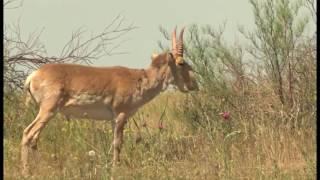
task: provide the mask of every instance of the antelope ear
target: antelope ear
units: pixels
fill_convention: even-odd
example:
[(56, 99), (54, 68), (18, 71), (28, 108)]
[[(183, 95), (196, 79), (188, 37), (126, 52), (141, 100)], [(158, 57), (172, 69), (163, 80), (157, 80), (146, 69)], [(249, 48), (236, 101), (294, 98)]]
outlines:
[(159, 55), (160, 54), (154, 53), (153, 53), (151, 57), (152, 60), (156, 59)]
[(170, 52), (167, 54), (168, 58), (169, 63), (170, 62), (174, 62), (175, 60), (174, 55)]

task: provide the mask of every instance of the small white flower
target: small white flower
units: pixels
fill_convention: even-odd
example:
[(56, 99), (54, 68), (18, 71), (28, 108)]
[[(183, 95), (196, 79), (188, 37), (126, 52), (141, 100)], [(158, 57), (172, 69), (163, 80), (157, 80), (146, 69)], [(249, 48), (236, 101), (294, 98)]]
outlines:
[(94, 157), (95, 156), (95, 152), (96, 151), (92, 150), (88, 152), (88, 154), (90, 157)]

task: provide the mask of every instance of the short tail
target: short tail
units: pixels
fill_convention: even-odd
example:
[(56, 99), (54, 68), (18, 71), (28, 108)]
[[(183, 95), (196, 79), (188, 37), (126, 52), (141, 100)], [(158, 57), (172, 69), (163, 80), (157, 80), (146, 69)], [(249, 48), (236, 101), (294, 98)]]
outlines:
[(28, 92), (27, 95), (25, 103), (26, 106), (30, 106), (29, 105), (31, 101), (32, 98), (36, 103), (36, 101), (34, 97), (31, 92), (30, 88), (31, 82), (32, 79), (35, 74), (35, 71), (31, 73), (27, 78), (24, 85), (24, 90)]

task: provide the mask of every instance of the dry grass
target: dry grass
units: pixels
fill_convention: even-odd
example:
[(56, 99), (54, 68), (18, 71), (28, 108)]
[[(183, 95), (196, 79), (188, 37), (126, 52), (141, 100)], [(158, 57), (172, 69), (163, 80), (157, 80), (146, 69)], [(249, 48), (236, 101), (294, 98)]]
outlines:
[[(122, 162), (120, 166), (114, 169), (110, 167), (111, 155), (107, 154), (112, 140), (111, 123), (102, 121), (76, 120), (66, 121), (59, 115), (50, 122), (43, 132), (38, 145), (39, 153), (34, 155), (34, 162), (35, 171), (32, 179), (109, 179), (113, 177), (117, 179), (315, 179), (316, 173), (316, 140), (315, 125), (304, 123), (303, 127), (293, 128), (287, 124), (276, 122), (282, 121), (281, 117), (273, 119), (281, 111), (276, 111), (271, 115), (262, 110), (253, 113), (254, 119), (247, 119), (246, 112), (231, 112), (231, 119), (225, 121), (218, 115), (211, 122), (215, 129), (196, 128), (183, 118), (185, 114), (179, 113), (179, 103), (188, 96), (172, 92), (161, 95), (142, 109), (133, 117), (140, 126), (143, 140), (139, 143), (135, 143), (135, 135), (137, 131), (132, 119), (126, 126), (124, 147), (121, 156)], [(4, 179), (21, 179), (19, 166), (20, 142), (23, 128), (34, 119), (32, 108), (27, 109), (22, 102), (17, 101), (5, 102), (4, 127)], [(162, 117), (164, 129), (160, 130), (158, 126), (160, 117), (167, 103), (168, 108)], [(249, 112), (262, 108), (263, 104), (256, 103)], [(301, 118), (305, 121), (313, 121), (312, 116)], [(92, 150), (97, 154), (93, 157), (89, 157), (88, 152)], [(141, 126), (146, 121), (146, 127)]]

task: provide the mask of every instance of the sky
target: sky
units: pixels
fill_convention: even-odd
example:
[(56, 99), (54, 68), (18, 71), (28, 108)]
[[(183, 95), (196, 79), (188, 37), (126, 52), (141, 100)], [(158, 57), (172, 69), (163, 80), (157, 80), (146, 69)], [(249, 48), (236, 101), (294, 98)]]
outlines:
[(4, 23), (17, 23), (19, 18), (21, 29), (24, 37), (33, 32), (43, 30), (40, 39), (45, 45), (49, 56), (58, 56), (64, 45), (70, 38), (72, 33), (81, 27), (86, 29), (90, 33), (97, 34), (118, 15), (121, 14), (125, 19), (125, 23), (132, 23), (139, 28), (127, 33), (123, 38), (127, 40), (119, 47), (119, 51), (129, 52), (125, 54), (110, 56), (106, 56), (94, 62), (95, 66), (109, 66), (118, 65), (139, 68), (147, 67), (150, 63), (150, 58), (153, 52), (159, 52), (159, 48), (156, 42), (165, 40), (159, 30), (159, 25), (168, 30), (172, 30), (177, 24), (178, 27), (187, 26), (193, 24), (204, 25), (208, 24), (217, 28), (225, 22), (227, 23), (224, 36), (227, 41), (233, 41), (237, 39), (237, 28), (239, 24), (250, 30), (254, 27), (252, 8), (248, 0), (201, 0), (197, 1), (193, 0), (185, 1), (187, 0), (138, 0), (134, 1), (126, 0), (24, 0), (22, 6), (16, 9), (9, 9), (4, 11)]

